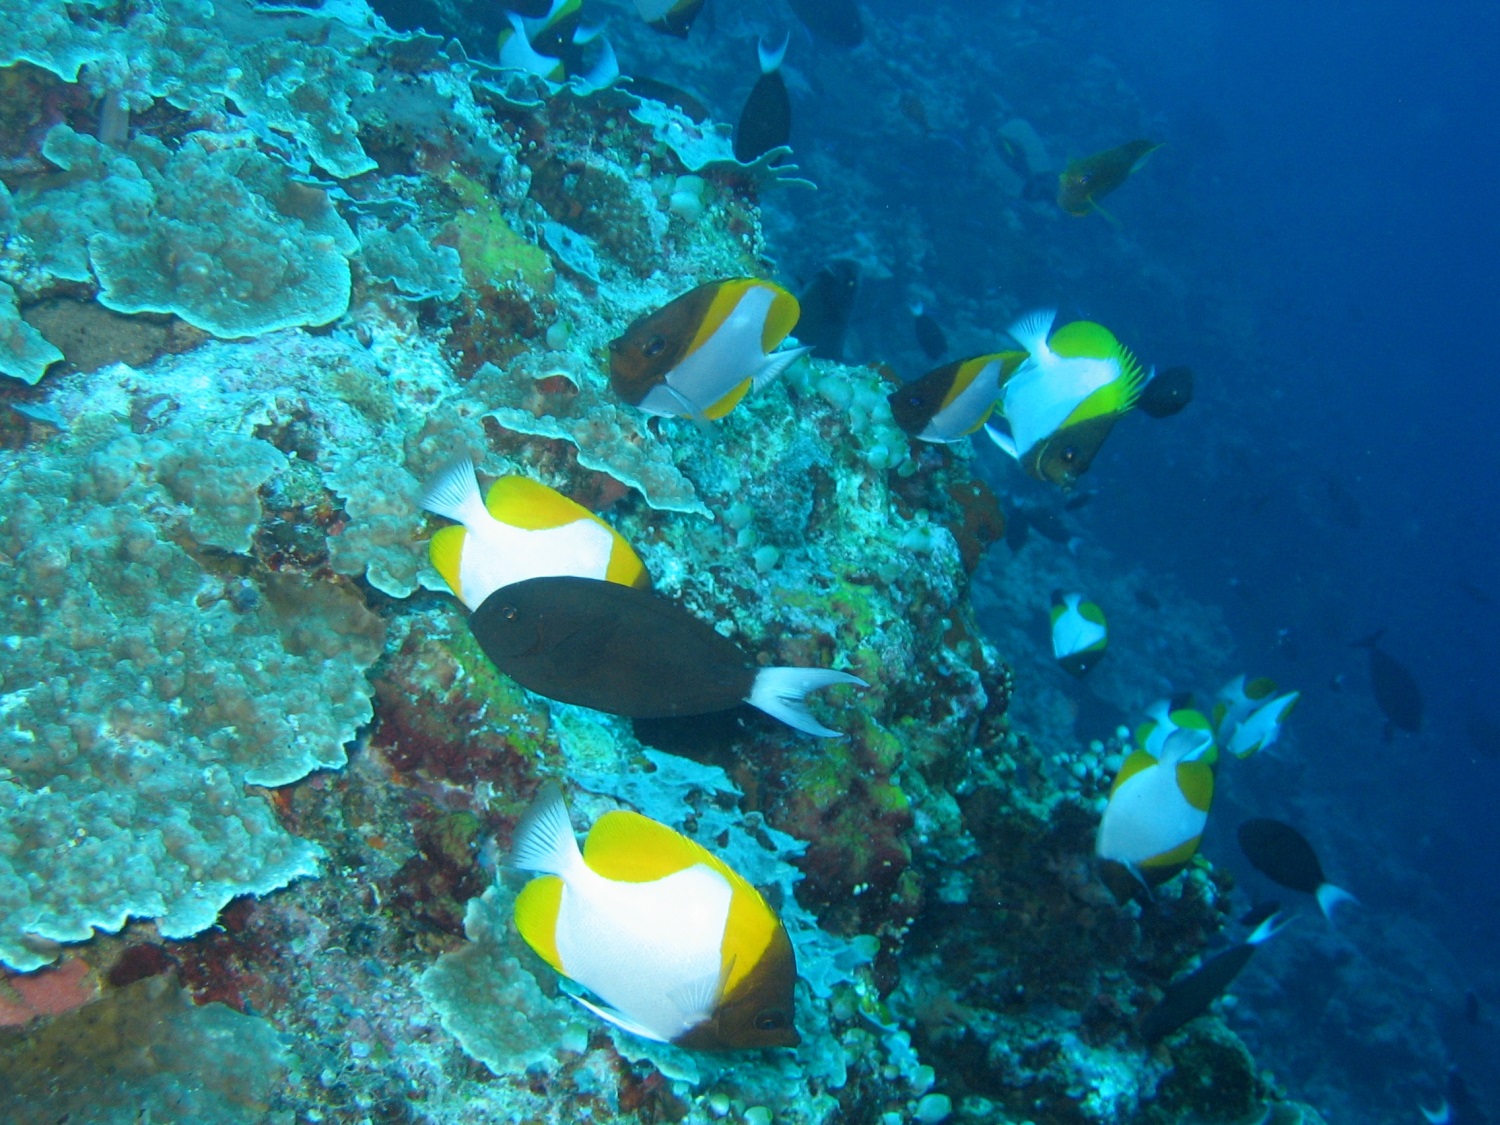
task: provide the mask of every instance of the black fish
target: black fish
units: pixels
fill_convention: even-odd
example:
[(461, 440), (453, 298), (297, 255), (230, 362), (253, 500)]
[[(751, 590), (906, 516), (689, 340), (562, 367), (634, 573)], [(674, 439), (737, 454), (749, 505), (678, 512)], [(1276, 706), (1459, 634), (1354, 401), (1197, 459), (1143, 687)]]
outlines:
[(737, 161), (749, 164), (770, 150), (788, 145), (791, 131), (791, 111), (789, 95), (779, 69), (787, 47), (785, 40), (778, 51), (769, 51), (763, 42), (758, 45), (761, 73), (745, 103), (734, 132), (733, 152)]
[(1090, 504), (1097, 493), (1089, 490), (1079, 490), (1069, 495), (1063, 504), (1063, 510), (1070, 512), (1076, 511)]
[(1385, 630), (1379, 630), (1368, 637), (1351, 643), (1351, 647), (1364, 647), (1370, 650), (1369, 666), (1374, 695), (1378, 706), (1387, 719), (1385, 735), (1387, 742), (1393, 737), (1393, 728), (1415, 733), (1421, 729), (1424, 707), (1423, 696), (1415, 678), (1407, 668), (1379, 647), (1379, 641)]
[(794, 333), (799, 343), (812, 348), (811, 356), (842, 362), (844, 341), (859, 286), (858, 265), (848, 259), (836, 259), (819, 269), (797, 298), (801, 309)]
[(864, 39), (864, 31), (860, 10), (852, 0), (789, 0), (790, 6), (797, 17), (815, 37), (834, 45), (848, 47), (858, 46)]
[(695, 95), (672, 85), (652, 78), (640, 76), (630, 76), (621, 82), (631, 92), (641, 97), (656, 101), (679, 110), (696, 123), (701, 123), (709, 118), (710, 112), (702, 100)]
[(1048, 508), (1036, 508), (1028, 511), (1027, 515), (1033, 528), (1044, 537), (1055, 543), (1066, 544), (1073, 538), (1073, 531), (1064, 520), (1059, 512)]
[(1253, 866), (1273, 881), (1287, 888), (1314, 895), (1325, 916), (1331, 919), (1334, 907), (1341, 901), (1357, 902), (1354, 896), (1326, 881), (1318, 856), (1309, 843), (1297, 830), (1282, 822), (1267, 818), (1259, 818), (1244, 821), (1238, 829), (1238, 840), (1242, 851)]
[(1279, 931), (1287, 920), (1279, 921), (1274, 909), (1269, 916), (1258, 922), (1254, 930), (1244, 942), (1238, 943), (1204, 961), (1196, 970), (1173, 982), (1167, 987), (1160, 1003), (1147, 1014), (1140, 1028), (1141, 1038), (1149, 1044), (1154, 1044), (1201, 1014), (1220, 996), (1248, 962), (1259, 945)]
[(1145, 386), (1136, 402), (1136, 406), (1149, 416), (1155, 418), (1164, 418), (1179, 413), (1193, 400), (1194, 377), (1192, 368), (1187, 366), (1175, 366), (1156, 373)]
[(469, 618), (470, 630), (495, 667), (528, 689), (549, 698), (620, 715), (645, 718), (701, 714), (727, 710), (746, 702), (807, 733), (829, 736), (838, 734), (821, 725), (806, 709), (802, 699), (813, 690), (837, 683), (864, 684), (851, 674), (818, 668), (759, 668), (751, 656), (688, 611), (652, 593), (617, 583), (571, 576), (535, 578), (505, 586), (492, 593)]
[(949, 345), (945, 333), (934, 317), (925, 311), (922, 305), (920, 301), (912, 306), (914, 332), (918, 343), (926, 356), (933, 361), (941, 359), (946, 354)]

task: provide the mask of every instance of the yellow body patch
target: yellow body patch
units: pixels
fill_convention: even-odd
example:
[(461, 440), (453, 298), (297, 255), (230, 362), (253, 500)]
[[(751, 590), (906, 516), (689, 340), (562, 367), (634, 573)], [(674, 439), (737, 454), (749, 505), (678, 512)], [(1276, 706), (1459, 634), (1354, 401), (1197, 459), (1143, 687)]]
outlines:
[(514, 916), (517, 929), (523, 938), (553, 969), (565, 975), (556, 943), (556, 929), (564, 883), (561, 878), (553, 875), (540, 875), (526, 884), (517, 897), (514, 908)]
[(585, 861), (598, 875), (621, 882), (645, 882), (659, 879), (697, 864), (708, 866), (726, 879), (732, 891), (729, 913), (721, 945), (721, 962), (726, 974), (722, 990), (726, 994), (759, 963), (780, 924), (758, 891), (719, 858), (682, 834), (649, 818), (627, 810), (615, 810), (600, 816), (588, 834), (583, 851)]
[(776, 291), (762, 331), (762, 350), (770, 354), (793, 331), (800, 317), (800, 305), (796, 297), (781, 287), (769, 283), (761, 282)]
[(453, 524), (444, 527), (435, 532), (429, 543), (429, 557), (434, 567), (443, 578), (455, 595), (462, 599), (463, 595), (460, 580), (460, 563), (466, 532), (464, 526)]
[(1150, 858), (1142, 862), (1141, 867), (1154, 869), (1163, 868), (1176, 868), (1186, 865), (1197, 852), (1201, 839), (1201, 834), (1194, 836), (1175, 847)]
[(709, 420), (717, 420), (728, 414), (740, 401), (752, 386), (753, 380), (745, 379), (717, 402), (711, 405), (704, 413)]
[[(586, 518), (610, 531), (612, 545), (605, 580), (643, 588), (651, 583), (645, 567), (628, 542), (604, 521), (586, 508), (555, 490), (528, 477), (509, 475), (496, 479), (485, 496), (485, 507), (497, 521), (524, 530), (544, 530), (564, 526)], [(455, 578), (451, 578), (438, 558), (438, 538), (448, 532), (463, 529), (450, 527), (438, 532), (433, 538), (431, 550), (433, 564), (461, 597), (456, 580), (458, 554), (462, 545), (461, 534), (455, 547), (444, 546), (445, 560), (449, 549), (453, 552), (452, 565)]]
[(1176, 768), (1176, 778), (1178, 786), (1185, 800), (1195, 809), (1206, 814), (1211, 806), (1214, 789), (1214, 774), (1211, 765), (1202, 758), (1192, 761), (1179, 763)]
[(1115, 780), (1111, 790), (1111, 796), (1130, 778), (1147, 769), (1158, 765), (1158, 760), (1152, 755), (1143, 750), (1134, 750), (1124, 761)]

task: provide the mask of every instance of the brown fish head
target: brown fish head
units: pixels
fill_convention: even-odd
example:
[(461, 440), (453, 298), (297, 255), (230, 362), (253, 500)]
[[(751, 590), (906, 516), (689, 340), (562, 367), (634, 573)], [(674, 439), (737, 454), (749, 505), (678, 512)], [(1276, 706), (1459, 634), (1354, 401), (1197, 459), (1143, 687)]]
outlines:
[(632, 405), (640, 403), (652, 388), (664, 381), (687, 354), (714, 298), (719, 282), (699, 286), (676, 298), (661, 308), (636, 319), (623, 334), (610, 342), (610, 384), (615, 393)]
[(542, 617), (532, 600), (519, 589), (525, 583), (518, 583), (513, 586), (502, 587), (493, 592), (471, 616), (471, 628), (477, 628), (483, 622), (483, 647), (492, 660), (503, 658), (523, 658), (539, 651), (544, 644), (545, 636)]
[(796, 1046), (802, 1041), (794, 1026), (794, 988), (797, 977), (794, 951), (783, 925), (778, 922), (770, 943), (753, 969), (738, 982), (732, 991), (722, 997), (711, 1018), (677, 1037), (673, 1043), (689, 1049), (707, 1051), (743, 1050)]
[(1079, 477), (1088, 470), (1095, 456), (1112, 429), (1115, 421), (1115, 415), (1102, 415), (1060, 429), (1038, 444), (1027, 457), (1027, 467), (1033, 476), (1065, 488), (1073, 486)]
[(918, 435), (939, 411), (957, 376), (959, 368), (964, 361), (960, 360), (945, 364), (898, 388), (887, 396), (894, 420), (907, 434)]

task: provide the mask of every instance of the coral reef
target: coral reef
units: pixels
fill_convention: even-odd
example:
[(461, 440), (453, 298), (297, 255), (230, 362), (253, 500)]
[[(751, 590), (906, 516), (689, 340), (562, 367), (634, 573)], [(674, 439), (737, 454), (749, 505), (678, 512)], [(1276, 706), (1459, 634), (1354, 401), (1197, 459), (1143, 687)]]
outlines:
[[(1146, 905), (1115, 902), (1089, 868), (1094, 824), (1121, 741), (1114, 728), (1159, 693), (1158, 675), (1201, 684), (1222, 669), (1220, 625), (1195, 608), (1151, 616), (1106, 561), (996, 555), (1005, 515), (967, 448), (913, 448), (892, 420), (877, 369), (805, 359), (712, 427), (641, 416), (607, 391), (607, 344), (634, 319), (705, 279), (771, 272), (759, 194), (793, 178), (777, 154), (736, 164), (724, 129), (617, 90), (586, 94), (496, 72), (434, 36), (390, 34), (359, 2), (284, 12), (230, 0), (0, 2), (0, 72), (28, 109), (1, 111), (0, 369), (27, 425), (6, 417), (0, 481), (0, 692), (0, 1023), (0, 1117), (211, 1119), (324, 1121), (1164, 1122), (1237, 1120), (1279, 1097), (1217, 1017), (1198, 1022), (1152, 1055), (1132, 1035), (1137, 1015), (1223, 925), (1229, 881), (1202, 861)], [(602, 513), (639, 550), (657, 586), (766, 663), (847, 667), (871, 686), (825, 692), (811, 706), (843, 738), (812, 741), (746, 707), (703, 719), (627, 721), (534, 697), (492, 669), (426, 558), (420, 483), (458, 453), (489, 475), (525, 472)], [(701, 1057), (612, 1030), (582, 1011), (508, 924), (515, 884), (495, 862), (538, 784), (563, 780), (582, 818), (625, 805), (670, 824), (727, 856), (781, 912), (799, 954), (798, 1049), (741, 1057)], [(1035, 625), (1055, 584), (1086, 585), (1107, 605), (1119, 638), (1085, 698), (1056, 676)], [(1009, 135), (1041, 164), (1041, 139), (1009, 112)]]

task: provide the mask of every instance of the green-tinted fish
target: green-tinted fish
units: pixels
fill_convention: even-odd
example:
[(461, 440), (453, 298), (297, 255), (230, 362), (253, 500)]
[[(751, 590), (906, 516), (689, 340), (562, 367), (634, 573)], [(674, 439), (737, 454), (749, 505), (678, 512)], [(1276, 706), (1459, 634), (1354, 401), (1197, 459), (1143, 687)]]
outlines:
[(1162, 144), (1143, 139), (1138, 139), (1116, 147), (1069, 163), (1059, 177), (1057, 203), (1065, 211), (1078, 217), (1099, 209), (1097, 200), (1119, 188), (1129, 176), (1140, 168), (1146, 160)]

